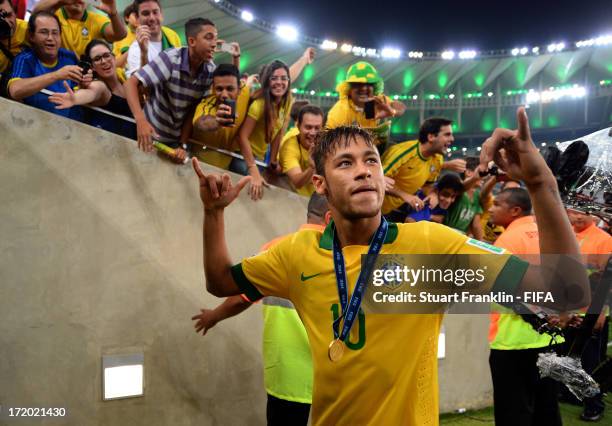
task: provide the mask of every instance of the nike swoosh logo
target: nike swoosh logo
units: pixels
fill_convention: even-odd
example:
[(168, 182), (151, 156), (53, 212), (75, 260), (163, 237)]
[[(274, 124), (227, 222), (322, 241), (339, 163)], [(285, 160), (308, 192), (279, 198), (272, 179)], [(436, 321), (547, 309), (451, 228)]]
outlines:
[(306, 281), (319, 275), (321, 274), (319, 273), (312, 275), (307, 276), (302, 272), (300, 277), (302, 282)]

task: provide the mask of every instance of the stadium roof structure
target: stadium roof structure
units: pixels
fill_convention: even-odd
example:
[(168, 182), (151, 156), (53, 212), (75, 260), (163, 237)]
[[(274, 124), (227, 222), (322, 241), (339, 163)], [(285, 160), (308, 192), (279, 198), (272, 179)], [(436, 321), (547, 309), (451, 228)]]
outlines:
[[(399, 50), (350, 46), (298, 34), (278, 35), (278, 25), (246, 13), (229, 2), (222, 0), (162, 0), (165, 23), (184, 36), (182, 27), (188, 19), (199, 16), (211, 19), (218, 27), (220, 39), (239, 42), (242, 50), (241, 64), (242, 72), (257, 73), (261, 66), (275, 59), (279, 59), (289, 64), (298, 59), (307, 46), (317, 47), (316, 61), (305, 69), (299, 79), (291, 85), (295, 94), (326, 108), (337, 101), (336, 85), (344, 79), (346, 70), (354, 62), (365, 60), (373, 64), (384, 79), (386, 94), (405, 103), (409, 112), (394, 124), (394, 133), (414, 134), (421, 120), (432, 115), (445, 115), (456, 120), (458, 132), (474, 133), (490, 131), (497, 126), (512, 125), (516, 105), (527, 104), (537, 109), (537, 115), (531, 119), (535, 128), (574, 127), (605, 127), (612, 119), (612, 36), (570, 43), (554, 43), (544, 46), (515, 47), (485, 52), (471, 50), (453, 53), (452, 60), (449, 52), (407, 52)], [(214, 59), (218, 63), (231, 61), (225, 53)], [(122, 8), (127, 2), (123, 0), (118, 2)]]

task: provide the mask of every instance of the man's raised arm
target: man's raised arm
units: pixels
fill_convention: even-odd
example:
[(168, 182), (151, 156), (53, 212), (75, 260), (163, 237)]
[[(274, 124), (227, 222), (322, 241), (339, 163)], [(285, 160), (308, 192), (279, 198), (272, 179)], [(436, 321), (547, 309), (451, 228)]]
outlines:
[(555, 178), (532, 141), (527, 115), (524, 108), (520, 107), (517, 112), (518, 130), (496, 129), (492, 135), (483, 145), (480, 158), (480, 170), (487, 170), (489, 161), (493, 160), (512, 180), (522, 180), (527, 187), (532, 203), (538, 228), (541, 258), (539, 267), (531, 264), (520, 285), (520, 291), (550, 291), (556, 301), (550, 307), (562, 310), (578, 309), (587, 306), (590, 302), (590, 293), (586, 271), (581, 261), (578, 244), (562, 203)]
[(199, 179), (200, 196), (204, 207), (203, 240), (203, 262), (207, 291), (218, 297), (225, 297), (240, 294), (241, 291), (233, 279), (231, 272), (232, 262), (227, 249), (224, 231), (224, 210), (238, 195), (251, 178), (249, 176), (243, 177), (234, 187), (228, 174), (211, 174), (205, 175), (201, 169), (197, 158), (192, 158), (192, 165)]

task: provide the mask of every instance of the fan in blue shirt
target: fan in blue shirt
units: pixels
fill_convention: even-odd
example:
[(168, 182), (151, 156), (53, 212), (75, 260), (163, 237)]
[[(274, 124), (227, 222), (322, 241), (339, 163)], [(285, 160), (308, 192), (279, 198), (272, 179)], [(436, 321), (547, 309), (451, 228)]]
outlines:
[(82, 116), (81, 106), (59, 111), (49, 100), (47, 95), (40, 93), (40, 90), (45, 89), (55, 92), (66, 92), (66, 87), (73, 88), (83, 81), (82, 68), (77, 65), (78, 61), (76, 56), (73, 52), (60, 48), (61, 27), (56, 16), (46, 11), (33, 13), (28, 23), (28, 37), (32, 48), (22, 51), (14, 60), (12, 73), (8, 85), (9, 95), (16, 100), (21, 100), (28, 105), (53, 113), (77, 120), (81, 120)]

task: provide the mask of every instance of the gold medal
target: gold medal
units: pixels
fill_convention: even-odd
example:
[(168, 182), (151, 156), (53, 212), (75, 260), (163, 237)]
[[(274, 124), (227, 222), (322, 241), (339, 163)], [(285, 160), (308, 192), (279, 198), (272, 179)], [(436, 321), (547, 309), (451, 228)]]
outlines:
[(337, 362), (343, 357), (344, 351), (344, 343), (339, 339), (335, 339), (329, 344), (328, 351), (328, 355), (329, 359), (333, 362)]

